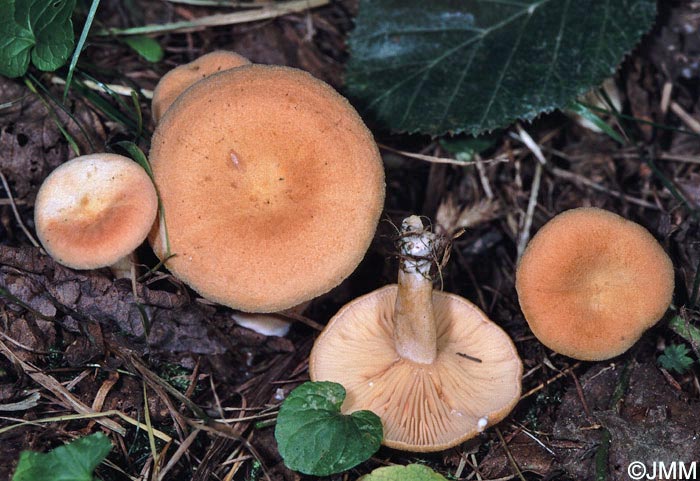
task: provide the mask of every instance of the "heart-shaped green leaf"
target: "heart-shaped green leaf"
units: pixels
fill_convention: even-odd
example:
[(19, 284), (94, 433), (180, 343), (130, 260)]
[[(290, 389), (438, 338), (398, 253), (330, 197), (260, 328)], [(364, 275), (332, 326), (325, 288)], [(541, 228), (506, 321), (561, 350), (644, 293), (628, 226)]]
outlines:
[(391, 466), (378, 468), (367, 475), (361, 477), (356, 481), (447, 481), (446, 478), (426, 466), (417, 464), (403, 466)]
[(30, 59), (39, 70), (52, 71), (63, 65), (71, 54), (74, 44), (74, 35), (71, 17), (77, 0), (1, 0), (0, 5), (0, 74), (10, 77), (18, 77), (26, 72)]
[(435, 0), (427, 3), (421, 0), (361, 0), (355, 29), (350, 38), (351, 56), (346, 75), (348, 90), (382, 123), (393, 130), (434, 134), (457, 132), (478, 133), (505, 126), (517, 119), (532, 119), (541, 112), (566, 107), (576, 98), (612, 75), (625, 54), (631, 50), (653, 23), (656, 13), (656, 0)]
[(158, 42), (151, 38), (143, 36), (134, 36), (124, 38), (125, 43), (134, 50), (142, 57), (149, 62), (159, 62), (164, 57), (164, 51)]
[(102, 460), (108, 455), (112, 446), (107, 436), (101, 433), (97, 433), (76, 440), (63, 446), (58, 447), (47, 453), (28, 451), (22, 451), (17, 468), (11, 481), (93, 481), (93, 471)]
[(382, 425), (378, 416), (369, 411), (358, 411), (346, 416), (339, 412), (347, 391), (339, 384), (330, 382), (307, 382), (292, 391), (284, 402), (278, 415), (275, 433), (280, 454), (289, 468), (306, 474), (323, 476), (344, 471), (368, 459), (380, 446), (383, 435)]

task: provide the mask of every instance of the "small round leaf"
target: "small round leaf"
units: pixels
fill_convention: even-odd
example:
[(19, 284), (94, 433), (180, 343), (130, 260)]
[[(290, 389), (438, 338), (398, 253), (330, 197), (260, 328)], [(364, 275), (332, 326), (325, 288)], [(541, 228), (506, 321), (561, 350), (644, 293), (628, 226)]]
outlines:
[(403, 466), (392, 466), (377, 468), (369, 474), (361, 477), (356, 481), (447, 481), (446, 478), (426, 466), (418, 464)]
[(283, 404), (278, 415), (275, 433), (280, 454), (289, 468), (310, 475), (323, 476), (347, 470), (366, 460), (379, 449), (383, 435), (381, 420), (377, 415), (369, 411), (360, 411), (347, 415), (341, 414), (340, 409), (347, 392), (340, 384), (329, 382), (307, 382), (292, 391)]

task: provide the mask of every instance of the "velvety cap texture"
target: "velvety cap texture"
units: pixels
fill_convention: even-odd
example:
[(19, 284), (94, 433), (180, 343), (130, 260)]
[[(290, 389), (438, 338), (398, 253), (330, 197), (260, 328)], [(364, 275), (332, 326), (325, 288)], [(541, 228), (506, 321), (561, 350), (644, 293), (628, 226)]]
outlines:
[(245, 65), (250, 64), (249, 60), (234, 52), (220, 50), (206, 54), (191, 62), (177, 67), (165, 74), (157, 84), (153, 94), (152, 105), (152, 115), (155, 122), (159, 122), (163, 115), (181, 93), (198, 81), (218, 72)]
[(433, 291), (432, 299), (437, 330), (437, 357), (432, 364), (416, 363), (398, 356), (392, 334), (397, 285), (390, 285), (359, 298), (344, 306), (332, 319), (316, 341), (309, 360), (310, 377), (315, 381), (333, 381), (342, 384), (348, 393), (341, 410), (346, 414), (361, 410), (371, 410), (381, 418), (384, 429), (384, 444), (392, 448), (422, 452), (444, 450), (475, 436), (489, 426), (502, 420), (518, 402), (521, 390), (522, 365), (514, 345), (506, 333), (475, 306), (464, 298), (443, 292)]
[[(214, 75), (190, 87), (167, 112), (154, 133), (150, 159), (163, 204), (172, 256), (166, 267), (206, 298), (246, 312), (272, 312), (286, 309), (319, 295), (337, 285), (357, 267), (373, 237), (384, 202), (384, 178), (382, 162), (373, 137), (351, 105), (331, 87), (300, 70), (276, 66), (248, 65)], [(163, 225), (150, 237), (157, 256), (165, 253)]]
[(143, 168), (130, 159), (119, 155), (101, 153), (81, 156), (62, 164), (45, 179), (37, 195), (35, 206), (35, 221), (37, 234), (45, 250), (60, 263), (76, 269), (92, 269), (111, 265), (134, 250), (144, 241), (154, 222), (157, 211), (157, 195), (151, 180)]
[(644, 331), (656, 323), (664, 314), (671, 302), (674, 288), (674, 274), (672, 262), (656, 239), (643, 227), (611, 212), (595, 208), (578, 208), (559, 214), (542, 227), (528, 245), (518, 265), (516, 276), (516, 287), (521, 308), (535, 336), (544, 344), (555, 351), (580, 360), (604, 360), (623, 353), (639, 339)]

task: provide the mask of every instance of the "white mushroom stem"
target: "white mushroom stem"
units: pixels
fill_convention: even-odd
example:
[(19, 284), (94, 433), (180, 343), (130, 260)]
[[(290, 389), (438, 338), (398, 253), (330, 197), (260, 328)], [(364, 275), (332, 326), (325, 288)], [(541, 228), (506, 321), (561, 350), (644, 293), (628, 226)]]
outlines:
[(115, 279), (131, 279), (135, 278), (136, 274), (135, 263), (136, 265), (136, 257), (135, 252), (131, 252), (131, 253), (121, 258), (114, 263), (109, 266), (110, 269)]
[(247, 313), (239, 311), (235, 311), (230, 315), (238, 325), (252, 330), (263, 335), (268, 336), (284, 337), (289, 331), (291, 323), (280, 316), (273, 314)]
[(411, 216), (403, 220), (401, 231), (400, 252), (402, 259), (398, 277), (398, 291), (395, 305), (394, 320), (394, 336), (396, 351), (402, 357), (421, 364), (433, 364), (437, 354), (436, 328), (432, 300), (432, 283), (429, 273), (432, 262), (436, 235), (425, 230), (421, 219), (417, 216)]

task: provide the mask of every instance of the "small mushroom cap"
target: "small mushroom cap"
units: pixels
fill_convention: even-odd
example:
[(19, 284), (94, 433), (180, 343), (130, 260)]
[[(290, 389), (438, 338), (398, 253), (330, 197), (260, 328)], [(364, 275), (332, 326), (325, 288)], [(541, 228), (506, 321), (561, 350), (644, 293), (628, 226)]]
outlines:
[(381, 418), (384, 429), (384, 444), (392, 448), (422, 452), (444, 450), (475, 436), (487, 426), (501, 421), (520, 399), (522, 364), (513, 343), (504, 331), (488, 319), (483, 312), (467, 300), (456, 295), (435, 291), (432, 296), (437, 332), (437, 356), (433, 364), (419, 364), (399, 357), (394, 346), (392, 321), (397, 293), (397, 285), (389, 285), (357, 299), (344, 306), (332, 319), (314, 344), (309, 363), (310, 376), (313, 381), (333, 381), (342, 384), (348, 393), (341, 410), (346, 414), (361, 410), (371, 410)]
[[(169, 109), (154, 133), (150, 159), (163, 204), (172, 257), (166, 264), (167, 268), (207, 299), (247, 312), (275, 312), (289, 308), (329, 291), (347, 277), (361, 261), (374, 235), (384, 201), (384, 176), (382, 162), (373, 137), (351, 105), (328, 85), (300, 70), (279, 66), (249, 65), (216, 74), (190, 87)], [(150, 242), (161, 259), (165, 253), (163, 228), (155, 229)]]
[(134, 250), (144, 241), (154, 222), (157, 211), (157, 195), (152, 182), (145, 170), (129, 158), (113, 154), (99, 153), (78, 157), (61, 165), (48, 176), (40, 187), (35, 204), (35, 222), (37, 234), (45, 250), (60, 263), (75, 269), (93, 269), (111, 265)]
[(596, 208), (577, 208), (558, 215), (541, 228), (528, 245), (519, 263), (516, 274), (516, 287), (521, 308), (532, 331), (543, 344), (557, 352), (580, 360), (605, 360), (625, 352), (640, 338), (644, 331), (656, 323), (664, 314), (671, 302), (674, 288), (674, 274), (672, 262), (655, 238), (643, 227), (608, 211)]
[(159, 122), (163, 115), (181, 93), (196, 82), (216, 73), (244, 65), (251, 64), (249, 60), (235, 52), (219, 50), (204, 55), (189, 63), (181, 65), (171, 70), (163, 76), (156, 86), (152, 100), (152, 115), (155, 123)]

